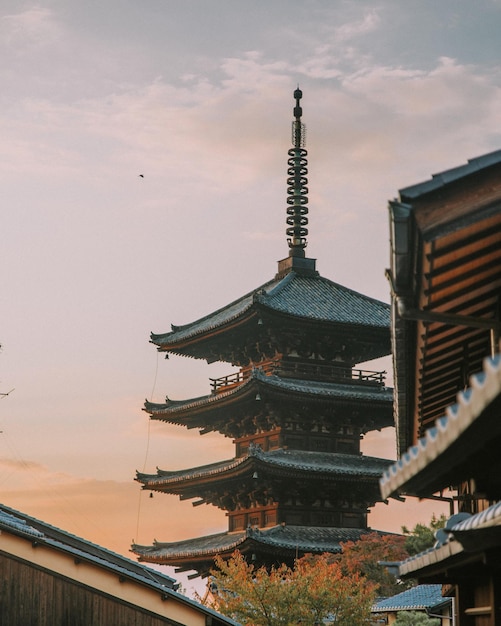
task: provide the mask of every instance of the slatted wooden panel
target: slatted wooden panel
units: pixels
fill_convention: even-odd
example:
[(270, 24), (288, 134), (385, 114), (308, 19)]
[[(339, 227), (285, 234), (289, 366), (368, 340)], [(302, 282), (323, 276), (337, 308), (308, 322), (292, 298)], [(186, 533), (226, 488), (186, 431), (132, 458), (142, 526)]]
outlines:
[(0, 554), (0, 626), (163, 626), (176, 623), (150, 614), (136, 607), (128, 605), (67, 580), (57, 577), (50, 573)]

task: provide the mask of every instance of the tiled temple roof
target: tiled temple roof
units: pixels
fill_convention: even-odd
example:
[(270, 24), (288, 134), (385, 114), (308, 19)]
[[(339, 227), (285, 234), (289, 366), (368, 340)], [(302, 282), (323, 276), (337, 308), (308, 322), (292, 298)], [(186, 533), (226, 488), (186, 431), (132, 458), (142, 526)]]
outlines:
[(339, 553), (343, 542), (359, 540), (362, 535), (373, 531), (360, 529), (324, 527), (284, 526), (280, 525), (265, 529), (256, 529), (250, 528), (240, 532), (226, 532), (182, 541), (165, 543), (156, 541), (150, 546), (132, 545), (132, 551), (139, 556), (139, 560), (158, 563), (179, 561), (187, 559), (205, 557), (209, 560), (213, 558), (218, 554), (231, 553), (237, 549), (242, 551), (247, 547), (257, 544), (261, 547), (280, 550), (289, 550), (303, 554), (308, 553), (320, 554), (325, 552)]
[(241, 457), (184, 470), (172, 471), (158, 470), (156, 474), (146, 474), (138, 472), (136, 479), (148, 487), (163, 487), (172, 486), (189, 481), (212, 479), (219, 479), (229, 474), (253, 471), (257, 467), (264, 466), (271, 473), (285, 469), (289, 475), (298, 474), (311, 474), (323, 479), (328, 478), (332, 480), (373, 480), (379, 477), (381, 473), (392, 461), (361, 455), (277, 449), (278, 450), (264, 451), (257, 446), (251, 446), (247, 454)]
[[(496, 410), (487, 414), (490, 405), (501, 396), (501, 355), (484, 359), (484, 370), (470, 378), (470, 386), (466, 391), (458, 393), (456, 404), (449, 407), (445, 416), (436, 421), (435, 426), (427, 430), (416, 446), (411, 447), (398, 461), (385, 471), (380, 481), (382, 497), (386, 498), (397, 493), (427, 495), (456, 483), (474, 477), (476, 469), (473, 464), (468, 463), (468, 455), (472, 455), (477, 451), (482, 456), (482, 446), (485, 454), (485, 436), (491, 441), (501, 434), (501, 422), (497, 417)], [(475, 437), (471, 433), (481, 427), (484, 432), (484, 438)], [(436, 470), (439, 463), (447, 471), (445, 475)], [(466, 450), (460, 455), (454, 448), (462, 445)], [(457, 473), (457, 466), (462, 466), (461, 473), (470, 474), (463, 476)], [(481, 424), (488, 414), (489, 424)]]
[(390, 320), (389, 305), (375, 299), (366, 296), (319, 276), (302, 276), (290, 271), (284, 278), (272, 280), (226, 306), (187, 325), (173, 326), (171, 332), (160, 334), (151, 333), (151, 341), (160, 347), (165, 347), (190, 338), (206, 333), (231, 322), (243, 316), (256, 306), (300, 319), (382, 329), (389, 328)]
[(393, 400), (393, 390), (388, 387), (334, 382), (284, 378), (277, 375), (267, 375), (258, 368), (255, 368), (247, 379), (237, 386), (232, 387), (228, 390), (217, 393), (179, 401), (167, 399), (166, 403), (159, 403), (145, 402), (145, 410), (151, 414), (153, 418), (161, 419), (170, 414), (188, 412), (203, 406), (223, 404), (228, 400), (250, 392), (255, 393), (256, 386), (263, 386), (270, 390), (284, 393), (313, 396), (318, 399), (335, 400), (350, 402), (357, 402), (384, 403), (391, 407)]
[(372, 613), (387, 612), (392, 612), (408, 610), (420, 610), (424, 611), (433, 609), (442, 605), (451, 603), (451, 599), (442, 597), (442, 584), (425, 584), (413, 587), (393, 596), (380, 601), (373, 605), (371, 609)]

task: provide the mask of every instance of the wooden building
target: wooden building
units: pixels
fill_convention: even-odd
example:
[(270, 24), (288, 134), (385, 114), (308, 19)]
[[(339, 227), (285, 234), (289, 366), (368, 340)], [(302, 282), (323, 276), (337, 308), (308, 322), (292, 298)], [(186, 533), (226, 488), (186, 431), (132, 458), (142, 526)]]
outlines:
[(388, 273), (392, 288), (392, 332), (395, 378), (395, 413), (400, 460), (384, 473), (381, 482), (382, 497), (408, 494), (423, 497), (439, 497), (449, 488), (453, 488), (454, 514), (438, 536), (436, 547), (401, 564), (399, 574), (427, 583), (442, 583), (444, 594), (455, 597), (457, 626), (489, 626), (501, 623), (501, 481), (501, 360), (499, 349), (501, 276), (501, 150), (470, 160), (467, 164), (434, 176), (431, 180), (401, 190), (399, 199), (390, 203), (391, 267)]
[(300, 103), (301, 90), (295, 92), (292, 147), (289, 151), (287, 214), (288, 257), (280, 261), (274, 278), (226, 306), (190, 324), (172, 327), (170, 332), (150, 336), (159, 351), (213, 362), (218, 360), (239, 367), (238, 372), (211, 381), (211, 392), (206, 396), (157, 404), (147, 402), (145, 408), (153, 419), (205, 432), (216, 431), (235, 440), (235, 458), (204, 466), (176, 471), (159, 469), (155, 474), (136, 474), (144, 489), (177, 495), (182, 499), (194, 499), (194, 505), (211, 504), (227, 512), (228, 531), (184, 541), (132, 547), (140, 560), (177, 566), (178, 571), (193, 570), (206, 576), (216, 555), (230, 555), (237, 549), (259, 566), (292, 561), (305, 553), (339, 552), (342, 541), (357, 540), (367, 529), (367, 509), (381, 499), (377, 480), (390, 461), (360, 455), (360, 440), (366, 433), (392, 424), (392, 390), (385, 386), (384, 373), (355, 368), (360, 364), (390, 353), (389, 306), (319, 276), (315, 259), (305, 257), (307, 227), (307, 163)]
[(119, 625), (124, 626), (238, 626), (235, 622), (177, 592), (177, 586), (172, 578), (161, 573), (10, 508), (0, 505), (0, 624), (7, 626), (52, 626), (56, 625), (87, 626)]

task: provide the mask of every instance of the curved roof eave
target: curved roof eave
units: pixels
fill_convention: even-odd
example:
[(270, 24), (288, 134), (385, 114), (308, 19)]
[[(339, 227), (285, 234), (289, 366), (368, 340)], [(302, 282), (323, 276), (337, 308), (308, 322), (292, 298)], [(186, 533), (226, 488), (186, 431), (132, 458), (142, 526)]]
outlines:
[(361, 294), (320, 276), (301, 276), (291, 271), (284, 278), (274, 279), (227, 305), (191, 323), (181, 326), (173, 326), (170, 332), (159, 334), (151, 333), (150, 339), (160, 350), (175, 351), (175, 347), (194, 340), (202, 335), (221, 329), (241, 319), (242, 322), (251, 315), (251, 311), (259, 307), (303, 321), (320, 322), (363, 327), (389, 332), (390, 322), (389, 305), (373, 298)]
[(348, 401), (359, 401), (364, 400), (377, 403), (392, 405), (393, 401), (393, 389), (385, 387), (376, 387), (343, 383), (287, 378), (283, 378), (277, 375), (267, 375), (258, 368), (255, 368), (247, 379), (226, 391), (215, 394), (211, 394), (181, 401), (175, 401), (168, 399), (166, 403), (153, 403), (146, 400), (144, 410), (149, 413), (153, 419), (161, 419), (165, 416), (180, 413), (190, 412), (199, 408), (215, 405), (222, 405), (238, 396), (243, 396), (254, 393), (258, 386), (263, 386), (273, 391), (284, 392), (291, 394), (315, 396), (319, 399), (344, 399)]
[(298, 550), (302, 553), (322, 553), (326, 552), (337, 553), (341, 551), (343, 542), (358, 540), (364, 534), (375, 532), (370, 529), (360, 529), (329, 527), (314, 527), (281, 525), (263, 529), (255, 529), (249, 528), (244, 531), (220, 533), (177, 542), (159, 542), (155, 540), (151, 546), (132, 545), (132, 551), (139, 556), (140, 560), (160, 563), (202, 558), (211, 559), (220, 554), (244, 548), (246, 544), (251, 547), (255, 545), (272, 549), (290, 550), (294, 553)]
[(268, 468), (271, 472), (283, 470), (289, 472), (293, 471), (300, 474), (310, 474), (342, 480), (378, 480), (381, 474), (393, 461), (374, 457), (335, 453), (310, 452), (280, 449), (264, 452), (257, 446), (252, 446), (247, 454), (241, 457), (184, 470), (177, 470), (169, 471), (158, 469), (156, 474), (145, 474), (137, 471), (136, 480), (141, 483), (145, 489), (165, 488), (169, 486), (176, 487), (176, 493), (180, 485), (203, 480), (218, 480), (228, 474), (251, 472), (257, 467)]

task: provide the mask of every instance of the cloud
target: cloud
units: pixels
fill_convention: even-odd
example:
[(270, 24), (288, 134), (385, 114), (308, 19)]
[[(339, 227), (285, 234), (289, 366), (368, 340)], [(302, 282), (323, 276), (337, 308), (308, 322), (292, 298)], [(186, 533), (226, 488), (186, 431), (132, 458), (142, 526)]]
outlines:
[(14, 49), (16, 53), (24, 52), (29, 48), (34, 48), (39, 49), (48, 43), (52, 43), (60, 34), (60, 30), (51, 10), (45, 7), (31, 7), (30, 9), (14, 14), (3, 15), (0, 21), (0, 27), (4, 44)]
[(375, 9), (371, 9), (364, 14), (361, 19), (345, 23), (335, 29), (334, 33), (335, 39), (339, 42), (345, 42), (368, 34), (378, 29), (381, 25), (381, 20), (377, 10)]

